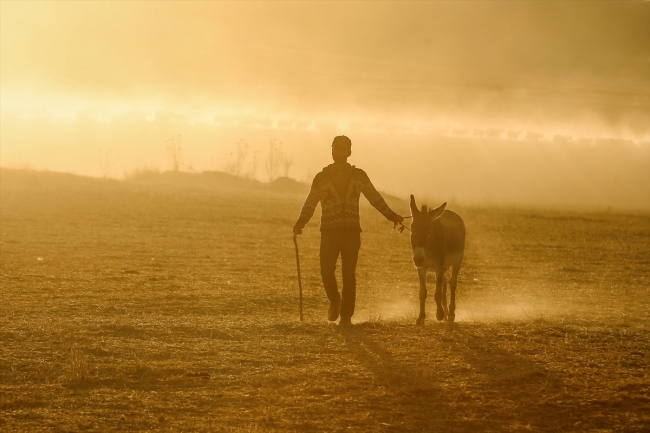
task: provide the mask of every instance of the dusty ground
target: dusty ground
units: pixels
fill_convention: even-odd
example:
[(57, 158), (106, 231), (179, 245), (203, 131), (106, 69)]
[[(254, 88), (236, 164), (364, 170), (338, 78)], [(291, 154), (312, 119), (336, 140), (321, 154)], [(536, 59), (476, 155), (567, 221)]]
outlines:
[[(429, 319), (424, 327), (415, 327), (418, 284), (410, 259), (408, 235), (398, 236), (374, 209), (362, 208), (363, 234), (357, 312), (350, 330), (326, 322), (327, 302), (319, 282), (317, 217), (300, 239), (306, 321), (299, 322), (295, 259), (290, 229), (304, 199), (303, 193), (236, 182), (226, 189), (224, 179), (202, 180), (200, 185), (173, 180), (116, 182), (53, 174), (2, 170), (0, 183), (0, 431), (157, 430), (168, 431), (435, 431), (458, 432), (493, 431), (650, 431), (650, 220), (647, 215), (459, 207), (449, 204), (465, 218), (468, 229), (466, 260), (459, 279), (457, 323), (450, 325)], [(396, 211), (408, 215), (407, 203), (390, 200)], [(432, 298), (427, 310), (436, 311)]]

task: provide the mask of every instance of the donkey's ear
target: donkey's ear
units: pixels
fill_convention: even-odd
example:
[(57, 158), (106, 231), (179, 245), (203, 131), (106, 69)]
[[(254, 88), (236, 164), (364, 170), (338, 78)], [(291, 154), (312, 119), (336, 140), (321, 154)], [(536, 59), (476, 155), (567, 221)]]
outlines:
[(446, 207), (447, 203), (445, 202), (439, 207), (428, 212), (432, 219), (435, 219), (441, 216), (444, 211)]
[(410, 195), (410, 207), (412, 215), (419, 213), (419, 211), (417, 208), (417, 206), (415, 200), (414, 195)]

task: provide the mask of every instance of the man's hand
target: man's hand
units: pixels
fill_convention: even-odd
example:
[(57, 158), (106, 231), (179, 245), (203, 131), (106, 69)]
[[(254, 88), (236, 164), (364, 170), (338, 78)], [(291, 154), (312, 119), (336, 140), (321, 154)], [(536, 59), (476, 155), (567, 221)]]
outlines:
[(398, 224), (402, 224), (404, 220), (403, 216), (397, 215), (397, 217), (393, 220), (394, 224), (393, 230), (394, 229), (396, 228)]
[(294, 227), (293, 230), (294, 235), (298, 235), (302, 234), (302, 229), (300, 229), (296, 227)]

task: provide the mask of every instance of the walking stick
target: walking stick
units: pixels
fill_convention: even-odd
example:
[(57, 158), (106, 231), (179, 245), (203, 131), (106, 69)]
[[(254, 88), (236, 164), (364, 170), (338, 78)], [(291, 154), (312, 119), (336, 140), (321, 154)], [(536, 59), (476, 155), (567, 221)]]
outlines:
[(298, 278), (299, 291), (300, 307), (300, 321), (303, 321), (303, 311), (302, 292), (302, 288), (300, 268), (299, 254), (298, 247), (297, 238), (297, 234), (293, 234), (293, 241), (295, 246), (296, 258)]

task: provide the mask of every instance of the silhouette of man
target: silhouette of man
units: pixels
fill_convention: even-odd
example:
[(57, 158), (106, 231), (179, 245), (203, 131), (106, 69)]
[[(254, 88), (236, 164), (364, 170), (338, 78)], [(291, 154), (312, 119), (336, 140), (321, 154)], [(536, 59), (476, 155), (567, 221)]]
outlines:
[[(301, 234), (304, 227), (311, 218), (319, 201), (322, 209), (321, 224), (320, 265), (323, 284), (330, 303), (327, 319), (334, 322), (340, 316), (340, 325), (350, 325), (355, 306), (356, 292), (356, 281), (355, 274), (360, 244), (360, 235), (361, 231), (359, 209), (359, 194), (363, 193), (370, 203), (390, 221), (396, 224), (402, 222), (404, 218), (392, 211), (381, 195), (375, 188), (364, 171), (349, 164), (347, 160), (351, 153), (351, 140), (345, 136), (336, 136), (332, 144), (332, 157), (334, 161), (315, 176), (308, 196), (304, 204), (299, 217), (293, 228), (294, 234)], [(339, 253), (341, 255), (342, 277), (342, 291), (339, 295), (335, 273)]]

